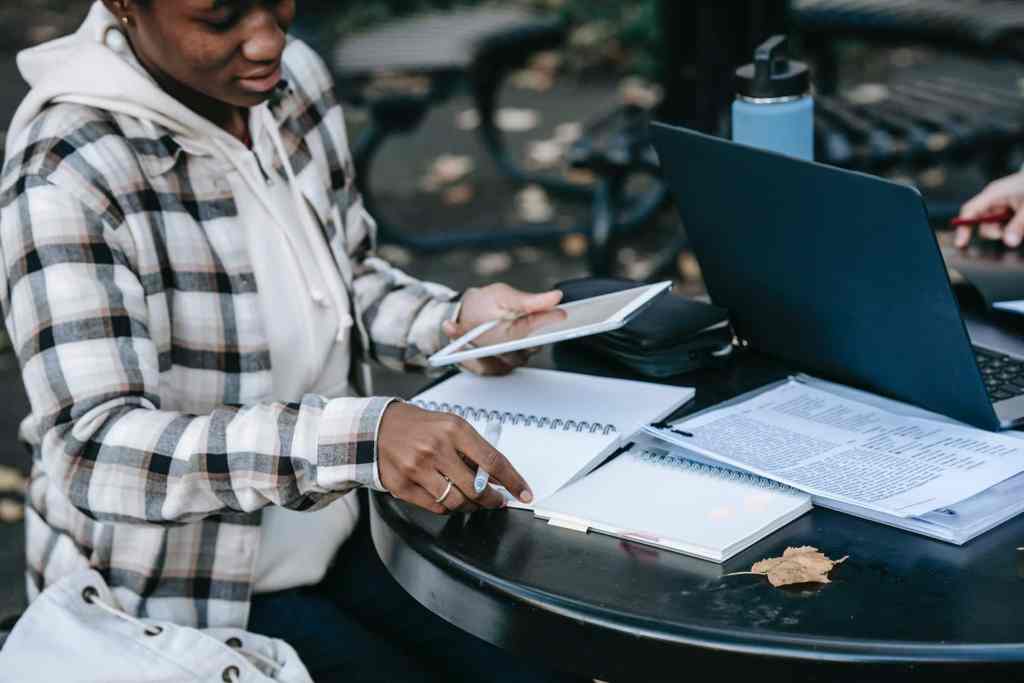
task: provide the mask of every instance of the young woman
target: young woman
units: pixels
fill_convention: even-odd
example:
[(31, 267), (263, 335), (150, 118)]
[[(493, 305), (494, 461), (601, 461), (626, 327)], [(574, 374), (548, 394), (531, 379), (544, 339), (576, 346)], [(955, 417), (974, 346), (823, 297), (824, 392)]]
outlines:
[[(18, 66), (32, 87), (10, 127), (0, 200), (0, 248), (5, 268), (0, 293), (8, 332), (17, 350), (32, 409), (21, 430), (36, 459), (28, 496), (27, 559), (30, 598), (59, 578), (87, 566), (100, 570), (126, 611), (189, 625), (243, 627), (292, 642), (316, 678), (327, 680), (541, 680), (553, 677), (457, 630), (417, 605), (390, 578), (373, 551), (355, 489), (380, 489), (435, 512), (502, 505), (496, 493), (473, 496), (473, 468), (480, 462), (515, 495), (530, 500), (528, 486), (506, 460), (464, 422), (368, 394), (367, 358), (397, 368), (417, 367), (449, 337), (508, 311), (552, 316), (559, 292), (529, 295), (501, 285), (467, 291), (460, 301), (445, 287), (414, 280), (374, 256), (374, 225), (355, 190), (343, 119), (324, 65), (305, 45), (285, 38), (295, 12), (295, 0), (101, 0), (77, 33), (21, 53)], [(502, 374), (525, 360), (519, 355), (481, 361), (474, 370)]]

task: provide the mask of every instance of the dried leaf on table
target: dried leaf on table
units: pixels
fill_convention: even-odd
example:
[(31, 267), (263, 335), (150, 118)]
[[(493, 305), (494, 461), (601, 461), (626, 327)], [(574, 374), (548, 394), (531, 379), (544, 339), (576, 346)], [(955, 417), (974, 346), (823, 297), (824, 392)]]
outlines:
[(833, 561), (813, 546), (787, 547), (782, 556), (761, 560), (753, 565), (750, 572), (738, 572), (737, 574), (747, 573), (765, 575), (773, 587), (805, 583), (831, 583), (828, 575), (835, 566), (845, 561), (848, 555)]

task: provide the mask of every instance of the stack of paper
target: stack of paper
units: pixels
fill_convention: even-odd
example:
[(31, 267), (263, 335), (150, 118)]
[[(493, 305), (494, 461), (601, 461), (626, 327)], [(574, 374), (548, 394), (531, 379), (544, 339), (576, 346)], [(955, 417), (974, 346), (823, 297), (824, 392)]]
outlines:
[(805, 378), (793, 378), (689, 418), (668, 428), (647, 427), (649, 433), (683, 448), (695, 458), (767, 477), (811, 494), (816, 504), (959, 544), (1024, 511), (1024, 476), (1024, 441), (1012, 436), (982, 431), (872, 395)]

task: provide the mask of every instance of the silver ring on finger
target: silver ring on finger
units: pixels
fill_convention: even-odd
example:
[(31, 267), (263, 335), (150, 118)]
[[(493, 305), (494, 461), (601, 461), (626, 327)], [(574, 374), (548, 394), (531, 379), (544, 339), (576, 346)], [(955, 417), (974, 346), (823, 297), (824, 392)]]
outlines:
[(447, 485), (441, 495), (435, 498), (435, 502), (439, 504), (443, 502), (450, 493), (453, 487), (453, 482), (449, 478), (442, 476), (447, 482)]

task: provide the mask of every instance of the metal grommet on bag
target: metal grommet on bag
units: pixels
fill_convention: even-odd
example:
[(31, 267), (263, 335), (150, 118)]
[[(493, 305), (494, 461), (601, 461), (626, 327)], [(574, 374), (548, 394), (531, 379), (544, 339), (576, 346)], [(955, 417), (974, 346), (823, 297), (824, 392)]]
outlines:
[(222, 680), (226, 683), (238, 683), (241, 674), (239, 668), (233, 665), (224, 669), (222, 676)]
[(149, 625), (144, 630), (144, 634), (148, 636), (154, 636), (159, 635), (163, 632), (163, 628), (159, 626), (155, 625)]
[(233, 637), (226, 640), (226, 645), (234, 649), (238, 649), (242, 648), (242, 642), (238, 637)]
[(81, 596), (84, 602), (88, 604), (92, 604), (94, 599), (98, 598), (99, 594), (98, 590), (94, 587), (90, 586), (86, 586), (82, 591)]

